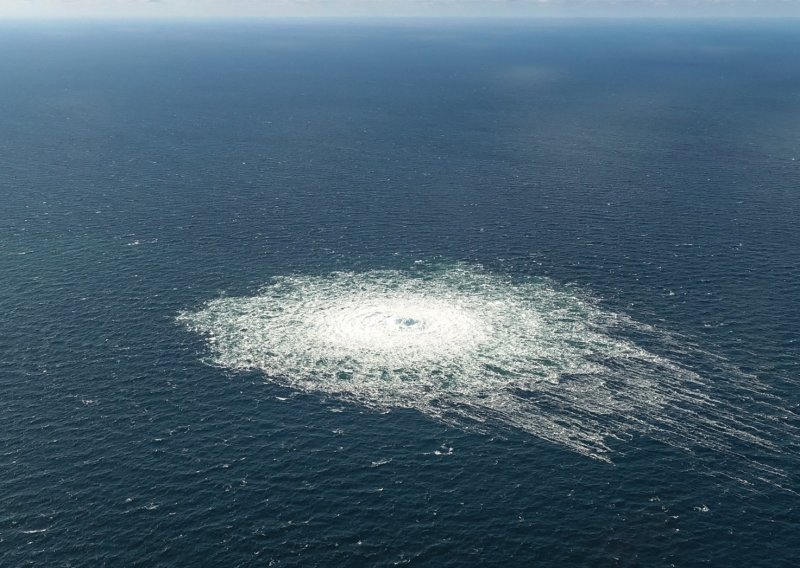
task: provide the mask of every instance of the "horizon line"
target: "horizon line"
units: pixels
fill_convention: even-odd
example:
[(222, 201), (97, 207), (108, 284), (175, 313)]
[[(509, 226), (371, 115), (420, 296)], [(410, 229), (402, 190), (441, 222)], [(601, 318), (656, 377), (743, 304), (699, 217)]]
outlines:
[(221, 14), (207, 15), (123, 15), (119, 16), (103, 15), (49, 15), (45, 16), (17, 15), (0, 15), (0, 24), (12, 21), (42, 22), (73, 21), (98, 22), (157, 21), (167, 22), (184, 21), (275, 21), (279, 20), (350, 21), (394, 21), (411, 20), (416, 21), (433, 20), (470, 21), (487, 20), (516, 22), (522, 20), (530, 21), (543, 20), (702, 20), (800, 20), (800, 14), (770, 15), (695, 14), (694, 14), (639, 14), (619, 14), (602, 15), (594, 14), (583, 14), (493, 15), (472, 15), (468, 14), (456, 15), (433, 14), (415, 15), (388, 14), (382, 15), (225, 15)]

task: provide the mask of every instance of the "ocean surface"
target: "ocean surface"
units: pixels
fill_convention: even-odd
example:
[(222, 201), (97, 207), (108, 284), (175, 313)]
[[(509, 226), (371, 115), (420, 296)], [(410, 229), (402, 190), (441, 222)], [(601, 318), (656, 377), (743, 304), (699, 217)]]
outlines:
[(800, 25), (795, 22), (405, 22), (0, 24), (0, 566), (798, 566), (800, 545)]

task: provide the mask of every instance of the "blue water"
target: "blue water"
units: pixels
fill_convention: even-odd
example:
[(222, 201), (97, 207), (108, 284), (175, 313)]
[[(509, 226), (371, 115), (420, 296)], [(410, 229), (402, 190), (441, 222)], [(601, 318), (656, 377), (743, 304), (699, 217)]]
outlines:
[[(485, 23), (415, 22), (398, 24), (230, 23), (4, 24), (0, 32), (0, 560), (2, 566), (475, 566), (794, 566), (800, 556), (800, 391), (800, 230), (800, 31), (795, 23)], [(334, 272), (440, 270), (466, 265), (515, 283), (535, 279), (655, 330), (626, 339), (703, 377), (708, 395), (737, 409), (736, 416), (774, 443), (770, 451), (739, 436), (729, 452), (716, 452), (698, 437), (680, 448), (648, 433), (650, 421), (612, 441), (612, 464), (593, 459), (502, 421), (479, 430), (408, 407), (382, 410), (251, 370), (237, 372), (212, 362), (208, 342), (175, 319), (220, 297), (252, 297), (279, 276), (318, 277)], [(781, 474), (765, 479), (748, 462), (764, 463)]]

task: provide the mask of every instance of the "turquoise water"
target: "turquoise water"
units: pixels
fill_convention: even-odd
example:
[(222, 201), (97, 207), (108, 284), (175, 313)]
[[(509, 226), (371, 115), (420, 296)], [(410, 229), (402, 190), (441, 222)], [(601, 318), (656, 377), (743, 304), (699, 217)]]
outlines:
[(798, 555), (798, 325), (800, 318), (798, 95), (800, 84), (797, 27), (775, 23), (615, 23), (478, 24), (417, 22), (405, 24), (187, 24), (5, 25), (0, 36), (0, 385), (0, 562), (4, 565), (298, 565), (791, 566)]

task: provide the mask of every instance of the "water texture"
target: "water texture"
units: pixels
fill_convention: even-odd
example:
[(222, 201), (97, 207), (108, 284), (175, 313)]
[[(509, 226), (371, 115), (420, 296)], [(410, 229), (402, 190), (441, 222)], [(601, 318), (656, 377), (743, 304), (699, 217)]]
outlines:
[(800, 37), (793, 22), (415, 22), (386, 23), (231, 23), (1, 24), (0, 38), (0, 566), (794, 566), (800, 554), (798, 380), (800, 365), (800, 152)]

